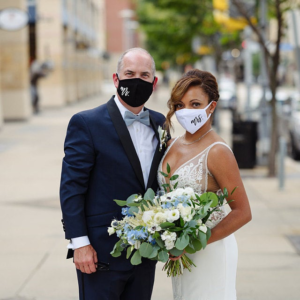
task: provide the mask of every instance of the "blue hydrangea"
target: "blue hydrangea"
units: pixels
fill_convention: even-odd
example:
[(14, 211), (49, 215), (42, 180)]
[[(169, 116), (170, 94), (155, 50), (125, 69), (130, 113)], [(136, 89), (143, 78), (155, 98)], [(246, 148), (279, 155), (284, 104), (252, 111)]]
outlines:
[(148, 238), (148, 241), (153, 245), (157, 244), (156, 243), (155, 239), (150, 235)]
[(116, 231), (117, 237), (121, 237), (122, 233), (122, 230), (121, 229)]

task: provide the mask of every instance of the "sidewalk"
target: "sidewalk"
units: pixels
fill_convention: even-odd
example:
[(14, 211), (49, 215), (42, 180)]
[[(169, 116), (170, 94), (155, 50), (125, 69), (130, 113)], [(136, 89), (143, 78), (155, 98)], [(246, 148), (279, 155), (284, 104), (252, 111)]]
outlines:
[[(60, 221), (61, 217), (58, 194), (64, 141), (68, 121), (74, 113), (97, 106), (109, 100), (111, 94), (102, 95), (61, 109), (43, 111), (40, 115), (34, 116), (28, 123), (6, 123), (4, 128), (0, 133), (0, 224), (1, 228), (0, 239), (1, 243), (0, 252), (0, 300), (78, 300), (76, 275), (72, 262), (65, 259), (67, 242), (64, 237)], [(253, 221), (236, 233), (239, 249), (239, 262), (237, 284), (238, 300), (300, 300), (300, 256), (287, 238), (288, 235), (300, 235), (300, 199), (298, 190), (300, 182), (300, 164), (287, 159), (287, 178), (285, 191), (278, 191), (278, 180), (264, 177), (265, 171), (260, 169), (241, 171), (252, 208)], [(158, 264), (153, 300), (163, 300), (172, 299), (171, 282), (161, 270), (162, 264)], [(161, 88), (147, 106), (165, 113), (169, 92)], [(228, 117), (224, 111), (221, 122), (225, 140), (229, 139), (228, 131), (230, 126)], [(174, 136), (183, 133), (175, 122), (176, 132)]]

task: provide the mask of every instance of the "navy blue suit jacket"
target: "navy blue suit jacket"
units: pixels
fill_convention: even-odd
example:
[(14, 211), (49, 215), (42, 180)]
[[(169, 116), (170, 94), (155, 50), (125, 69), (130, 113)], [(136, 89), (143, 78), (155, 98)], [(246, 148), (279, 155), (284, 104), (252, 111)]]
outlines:
[[(113, 258), (110, 253), (118, 239), (115, 235), (109, 236), (107, 230), (113, 218), (122, 219), (121, 208), (112, 200), (116, 199), (123, 200), (135, 193), (144, 194), (147, 188), (151, 188), (156, 192), (158, 188), (157, 177), (157, 169), (165, 149), (159, 151), (159, 142), (153, 158), (147, 186), (145, 188), (141, 166), (127, 127), (115, 102), (113, 96), (109, 102), (96, 108), (78, 113), (71, 118), (67, 131), (64, 150), (66, 155), (63, 160), (60, 193), (61, 205), (64, 223), (66, 240), (87, 235), (98, 256), (98, 260), (110, 264), (110, 270), (127, 270), (133, 267), (125, 257), (125, 252), (121, 257)], [(163, 126), (165, 119), (163, 115), (149, 109), (151, 125), (159, 141), (157, 126)]]

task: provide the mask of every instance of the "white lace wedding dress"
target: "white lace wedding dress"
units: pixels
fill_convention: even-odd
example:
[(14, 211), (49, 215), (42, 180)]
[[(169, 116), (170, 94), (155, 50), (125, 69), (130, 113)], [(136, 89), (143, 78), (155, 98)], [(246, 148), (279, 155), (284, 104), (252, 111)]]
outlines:
[[(208, 245), (204, 250), (188, 255), (195, 263), (196, 267), (192, 267), (192, 271), (184, 270), (183, 275), (172, 278), (173, 292), (174, 300), (236, 300), (236, 290), (235, 286), (238, 255), (238, 251), (235, 238), (233, 234), (223, 239)], [(217, 142), (212, 144), (200, 153), (179, 167), (174, 173), (179, 175), (178, 184), (178, 188), (191, 187), (198, 193), (203, 193), (207, 191), (209, 175), (211, 178), (210, 182), (215, 182), (214, 186), (210, 183), (210, 191), (215, 192), (221, 192), (216, 182), (207, 167), (207, 160), (210, 149), (218, 144), (224, 145), (230, 149), (229, 146), (221, 142)], [(211, 228), (215, 227), (226, 215), (224, 207), (222, 211), (214, 212), (211, 216), (206, 225)], [(166, 151), (159, 166), (159, 171), (162, 171), (162, 164), (166, 155), (178, 138), (176, 138)], [(158, 171), (158, 182), (161, 187), (165, 182), (164, 178)]]

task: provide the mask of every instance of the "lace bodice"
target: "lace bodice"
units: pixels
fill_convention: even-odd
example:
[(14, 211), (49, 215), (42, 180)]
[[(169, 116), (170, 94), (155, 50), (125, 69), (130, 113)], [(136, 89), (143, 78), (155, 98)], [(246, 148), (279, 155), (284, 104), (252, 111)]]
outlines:
[[(177, 188), (193, 187), (194, 191), (200, 194), (207, 192), (208, 186), (208, 176), (213, 177), (209, 171), (207, 165), (207, 161), (209, 152), (211, 148), (218, 144), (224, 145), (231, 150), (229, 146), (222, 142), (215, 142), (198, 154), (180, 166), (172, 175), (179, 175)], [(226, 212), (223, 206), (219, 211), (215, 211), (207, 222), (206, 225), (211, 228), (215, 226), (226, 216)], [(167, 154), (178, 138), (178, 136), (171, 144), (166, 151), (159, 165), (159, 171), (162, 171), (162, 165), (165, 158)], [(210, 187), (210, 191), (217, 193), (222, 193), (217, 183), (213, 180), (214, 184)], [(165, 177), (158, 172), (158, 177), (157, 177), (160, 188), (162, 188), (162, 185), (166, 183), (165, 181)]]

